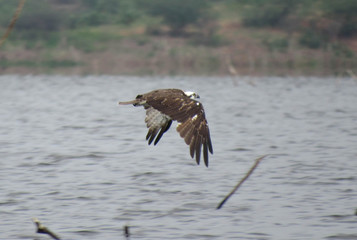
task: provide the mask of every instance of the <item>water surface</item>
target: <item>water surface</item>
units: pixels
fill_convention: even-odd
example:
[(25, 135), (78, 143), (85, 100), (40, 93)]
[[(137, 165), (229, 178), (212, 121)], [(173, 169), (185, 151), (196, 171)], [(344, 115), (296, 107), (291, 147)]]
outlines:
[[(64, 239), (124, 239), (123, 226), (130, 226), (131, 239), (357, 239), (357, 218), (354, 214), (357, 204), (357, 84), (353, 79), (317, 78), (227, 78), (153, 77), (87, 76), (0, 76), (0, 239), (50, 239), (36, 233), (31, 218), (35, 217)], [(188, 148), (175, 130), (175, 125), (165, 134), (157, 146), (148, 146), (145, 140), (147, 130), (144, 122), (145, 110), (129, 106), (117, 106), (118, 101), (132, 100), (136, 95), (158, 88), (179, 88), (199, 92), (210, 127), (214, 151), (208, 169), (202, 164), (198, 166), (190, 157)], [(257, 158), (264, 154), (277, 154), (264, 159), (256, 171), (220, 211), (215, 209), (220, 201), (245, 174)]]

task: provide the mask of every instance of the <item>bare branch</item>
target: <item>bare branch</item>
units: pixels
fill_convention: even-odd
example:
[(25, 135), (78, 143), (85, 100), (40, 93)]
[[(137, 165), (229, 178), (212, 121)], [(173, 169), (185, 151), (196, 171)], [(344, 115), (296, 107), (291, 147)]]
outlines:
[(266, 154), (256, 159), (254, 164), (244, 177), (241, 180), (234, 188), (220, 203), (217, 207), (217, 209), (220, 209), (224, 204), (237, 190), (249, 177), (257, 167), (261, 161), (262, 160), (267, 156), (270, 154)]
[(124, 227), (124, 237), (125, 235), (126, 239), (129, 239), (130, 235), (129, 231), (129, 227), (130, 226), (126, 225)]
[(36, 224), (37, 228), (37, 233), (40, 233), (47, 234), (52, 237), (52, 238), (56, 240), (60, 240), (59, 236), (54, 233), (51, 231), (40, 222), (37, 218), (34, 218), (32, 219), (35, 224)]
[(1, 47), (3, 43), (7, 38), (8, 36), (11, 32), (19, 16), (26, 1), (27, 0), (20, 0), (19, 4), (13, 17), (4, 35), (1, 37), (0, 42), (0, 47)]

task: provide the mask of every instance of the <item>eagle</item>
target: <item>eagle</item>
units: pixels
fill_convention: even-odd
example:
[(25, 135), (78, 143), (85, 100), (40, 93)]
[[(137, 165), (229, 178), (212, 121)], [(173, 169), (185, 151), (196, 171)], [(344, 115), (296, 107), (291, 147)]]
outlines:
[(146, 111), (146, 115), (145, 120), (148, 130), (146, 137), (149, 145), (154, 141), (154, 145), (157, 144), (165, 132), (168, 131), (173, 121), (177, 121), (178, 124), (176, 129), (187, 145), (189, 145), (191, 157), (196, 159), (197, 164), (200, 164), (201, 149), (202, 150), (205, 165), (208, 167), (208, 151), (213, 155), (213, 151), (208, 124), (205, 115), (204, 109), (201, 103), (195, 99), (199, 98), (199, 95), (191, 91), (183, 91), (179, 89), (159, 89), (143, 94), (139, 94), (134, 100), (125, 102), (119, 102), (119, 105), (126, 105), (133, 104), (133, 106), (143, 106)]

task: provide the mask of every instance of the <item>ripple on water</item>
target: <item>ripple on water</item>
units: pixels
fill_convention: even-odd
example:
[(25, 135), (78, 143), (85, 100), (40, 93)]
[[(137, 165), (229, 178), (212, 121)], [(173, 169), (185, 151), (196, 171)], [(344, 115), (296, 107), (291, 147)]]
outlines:
[[(355, 210), (357, 197), (356, 156), (357, 85), (349, 79), (315, 78), (238, 78), (240, 85), (234, 85), (231, 78), (206, 77), (202, 78), (180, 77), (66, 76), (0, 76), (0, 124), (0, 182), (0, 213), (6, 217), (6, 222), (0, 225), (1, 239), (37, 239), (31, 217), (38, 217), (64, 239), (117, 239), (123, 236), (123, 226), (128, 225), (133, 239), (357, 239)], [(189, 155), (188, 147), (178, 135), (174, 125), (164, 136), (157, 146), (146, 146), (145, 111), (137, 107), (118, 108), (117, 101), (131, 99), (139, 93), (165, 87), (173, 87), (196, 90), (200, 95), (210, 127), (214, 153), (210, 158), (210, 167), (198, 166)], [(245, 174), (259, 155), (273, 154), (261, 163), (253, 174), (219, 211), (215, 209), (218, 203)], [(26, 99), (26, 106), (21, 99)]]

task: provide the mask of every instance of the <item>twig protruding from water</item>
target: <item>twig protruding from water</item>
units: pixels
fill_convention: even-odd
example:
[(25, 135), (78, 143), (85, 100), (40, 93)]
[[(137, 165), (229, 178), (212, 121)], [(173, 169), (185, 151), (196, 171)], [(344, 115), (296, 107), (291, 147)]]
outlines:
[(256, 159), (254, 164), (251, 168), (247, 173), (234, 188), (220, 203), (217, 207), (216, 209), (220, 209), (224, 204), (237, 190), (243, 183), (245, 181), (246, 181), (253, 172), (257, 167), (261, 161), (262, 160), (267, 156), (270, 154), (266, 154)]
[(130, 226), (126, 225), (124, 227), (124, 237), (125, 235), (126, 239), (129, 239), (130, 235), (129, 231), (129, 227)]
[(52, 237), (52, 238), (56, 240), (60, 240), (59, 236), (54, 233), (51, 231), (40, 222), (37, 218), (34, 218), (32, 219), (35, 224), (36, 224), (37, 228), (37, 233), (40, 233), (47, 234)]

